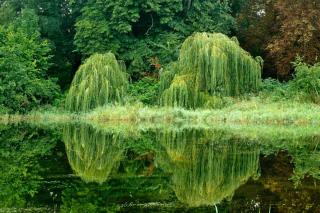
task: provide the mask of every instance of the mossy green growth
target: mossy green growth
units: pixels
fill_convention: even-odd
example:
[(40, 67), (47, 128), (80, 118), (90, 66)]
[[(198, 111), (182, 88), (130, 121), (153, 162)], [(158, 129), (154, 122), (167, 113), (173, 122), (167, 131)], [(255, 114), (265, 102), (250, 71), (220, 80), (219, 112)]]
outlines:
[(97, 107), (110, 103), (122, 103), (126, 93), (128, 85), (127, 77), (124, 71), (124, 67), (118, 62), (113, 53), (107, 53), (105, 54), (95, 54), (88, 58), (83, 65), (81, 65), (73, 80), (68, 94), (66, 100), (66, 110), (78, 112), (81, 111), (88, 111)]
[[(201, 107), (205, 102), (205, 96), (211, 95), (237, 96), (249, 92), (255, 92), (259, 87), (261, 80), (262, 59), (258, 57), (255, 59), (247, 52), (240, 47), (235, 38), (231, 39), (225, 35), (220, 33), (196, 33), (186, 39), (181, 48), (180, 53), (179, 60), (169, 67), (169, 70), (162, 73), (160, 81), (160, 89), (162, 94), (160, 100), (161, 105), (170, 106), (179, 106), (189, 108)], [(184, 78), (184, 82), (181, 81), (181, 76), (188, 76), (188, 80)], [(187, 90), (193, 95), (186, 97)], [(171, 99), (176, 97), (176, 100)]]

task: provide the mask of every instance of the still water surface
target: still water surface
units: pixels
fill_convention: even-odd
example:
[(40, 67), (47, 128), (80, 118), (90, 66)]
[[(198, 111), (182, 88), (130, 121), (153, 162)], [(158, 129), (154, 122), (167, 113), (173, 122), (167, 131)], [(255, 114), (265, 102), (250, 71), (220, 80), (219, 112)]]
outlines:
[(320, 141), (320, 131), (314, 127), (267, 127), (221, 126), (208, 128), (183, 126), (136, 128), (132, 124), (125, 127), (117, 125), (95, 126), (89, 124), (73, 123), (75, 124), (50, 125), (24, 124), (0, 125), (0, 212), (298, 212), (320, 212)]

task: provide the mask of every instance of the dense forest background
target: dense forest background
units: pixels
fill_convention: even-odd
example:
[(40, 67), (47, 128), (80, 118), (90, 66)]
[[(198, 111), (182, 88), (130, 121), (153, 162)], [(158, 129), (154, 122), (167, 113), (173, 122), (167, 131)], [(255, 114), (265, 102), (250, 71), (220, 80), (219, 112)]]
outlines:
[(320, 51), (320, 17), (317, 13), (320, 9), (320, 2), (312, 0), (201, 0), (43, 0), (0, 0), (0, 112), (26, 112), (40, 105), (50, 104), (59, 105), (69, 87), (75, 73), (81, 63), (93, 53), (103, 53), (111, 51), (126, 65), (131, 82), (129, 89), (129, 93), (146, 104), (152, 104), (157, 90), (159, 75), (168, 64), (177, 59), (180, 47), (185, 38), (196, 32), (218, 32), (237, 37), (242, 47), (254, 56), (260, 56), (264, 59), (263, 78), (271, 77), (285, 82), (292, 78), (294, 71), (293, 62), (298, 55), (307, 63), (313, 64), (319, 61)]

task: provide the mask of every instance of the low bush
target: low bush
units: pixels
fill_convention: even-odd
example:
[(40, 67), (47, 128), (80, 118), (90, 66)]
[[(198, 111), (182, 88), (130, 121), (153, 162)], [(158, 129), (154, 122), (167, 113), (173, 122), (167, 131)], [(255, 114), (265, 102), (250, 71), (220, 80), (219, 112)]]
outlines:
[(129, 85), (129, 93), (133, 102), (141, 102), (146, 105), (156, 105), (157, 103), (157, 99), (159, 91), (159, 84), (157, 80), (157, 79), (149, 77), (145, 77), (140, 80)]
[(294, 92), (299, 99), (299, 100), (310, 101), (314, 102), (315, 103), (320, 103), (320, 63), (318, 63), (314, 65), (313, 66), (305, 63), (300, 59), (302, 58), (297, 58), (297, 59), (293, 64), (295, 68), (295, 74), (294, 79), (289, 82), (289, 87), (291, 92)]
[(268, 100), (276, 101), (285, 100), (293, 100), (299, 102), (312, 102), (318, 104), (320, 103), (320, 62), (314, 65), (310, 65), (303, 62), (301, 58), (297, 58), (293, 63), (295, 70), (294, 78), (288, 82), (282, 83), (277, 80), (273, 79), (266, 79), (262, 82), (259, 95), (261, 99)]

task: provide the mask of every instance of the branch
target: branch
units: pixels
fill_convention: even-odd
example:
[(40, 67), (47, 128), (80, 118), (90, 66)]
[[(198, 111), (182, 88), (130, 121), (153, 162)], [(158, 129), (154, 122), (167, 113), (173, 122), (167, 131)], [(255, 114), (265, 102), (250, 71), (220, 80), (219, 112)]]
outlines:
[(152, 14), (150, 14), (151, 20), (152, 21), (151, 25), (145, 34), (146, 35), (148, 35), (150, 30), (153, 28), (154, 23)]
[(187, 10), (189, 10), (191, 8), (192, 0), (188, 0)]
[(165, 46), (164, 45), (155, 43), (156, 42), (149, 41), (149, 43), (157, 47), (162, 48), (169, 51), (171, 50)]

